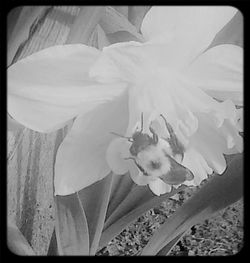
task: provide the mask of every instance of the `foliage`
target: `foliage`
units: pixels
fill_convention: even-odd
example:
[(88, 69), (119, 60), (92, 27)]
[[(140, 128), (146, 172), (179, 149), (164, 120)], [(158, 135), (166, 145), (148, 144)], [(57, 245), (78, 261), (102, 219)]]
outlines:
[[(243, 203), (241, 199), (237, 202), (222, 210), (203, 223), (197, 224), (188, 231), (186, 233), (169, 254), (169, 256), (203, 256), (210, 255), (214, 256), (227, 255), (233, 255), (239, 252), (243, 245)], [(108, 245), (97, 252), (98, 256), (108, 255), (111, 256), (119, 256), (123, 255), (132, 256), (140, 254), (140, 253), (154, 233), (166, 220), (170, 216), (174, 213), (177, 208), (190, 196), (194, 190), (187, 189), (179, 194), (180, 200), (170, 199), (164, 202), (159, 206), (148, 211), (141, 216), (133, 223), (128, 227), (119, 235), (110, 241)]]

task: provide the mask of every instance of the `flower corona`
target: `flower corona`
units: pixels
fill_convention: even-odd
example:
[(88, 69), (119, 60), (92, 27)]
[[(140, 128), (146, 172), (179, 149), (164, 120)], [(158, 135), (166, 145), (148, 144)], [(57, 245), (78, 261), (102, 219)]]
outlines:
[[(243, 139), (241, 135), (243, 119), (242, 110), (238, 108), (243, 106), (243, 48), (228, 41), (213, 44), (215, 38), (236, 15), (238, 9), (228, 6), (194, 6), (190, 7), (172, 6), (151, 7), (144, 18), (140, 29), (145, 42), (130, 41), (111, 44), (99, 50), (82, 44), (54, 46), (40, 51), (11, 65), (8, 69), (8, 111), (11, 117), (31, 129), (41, 132), (51, 132), (66, 126), (68, 121), (74, 119), (74, 123), (58, 149), (55, 164), (55, 195), (67, 195), (78, 191), (104, 178), (110, 171), (120, 175), (128, 173), (137, 185), (147, 185), (157, 196), (166, 193), (182, 184), (197, 186), (213, 172), (223, 174), (227, 166), (225, 155), (235, 154), (243, 151)], [(110, 132), (122, 133), (124, 138), (115, 138)]]
[[(150, 123), (148, 129), (152, 136), (143, 132), (143, 113), (141, 113), (141, 127), (139, 131), (135, 130), (131, 137), (123, 136), (112, 132), (113, 134), (126, 139), (131, 143), (128, 150), (123, 153), (124, 156), (129, 155), (128, 157), (123, 157), (124, 161), (132, 160), (140, 172), (141, 174), (141, 178), (144, 178), (145, 182), (150, 183), (158, 179), (162, 180), (166, 184), (170, 186), (177, 186), (187, 181), (193, 180), (194, 176), (192, 172), (181, 164), (184, 154), (185, 149), (175, 134), (173, 129), (162, 114), (159, 115), (163, 120), (167, 130), (168, 134), (160, 138)], [(112, 161), (110, 164), (112, 169)], [(116, 154), (114, 148), (114, 153)]]

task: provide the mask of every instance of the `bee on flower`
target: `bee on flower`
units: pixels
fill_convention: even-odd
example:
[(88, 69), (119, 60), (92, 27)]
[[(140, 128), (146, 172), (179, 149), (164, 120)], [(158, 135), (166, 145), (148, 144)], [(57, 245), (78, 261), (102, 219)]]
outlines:
[[(167, 188), (171, 189), (171, 186), (176, 186), (191, 180), (195, 177), (190, 170), (180, 164), (183, 159), (185, 149), (176, 136), (170, 124), (166, 120), (163, 115), (160, 115), (164, 120), (168, 133), (168, 137), (159, 138), (153, 127), (150, 124), (149, 129), (151, 136), (143, 131), (143, 113), (141, 116), (141, 130), (133, 133), (132, 137), (126, 137), (119, 135), (117, 136), (123, 137), (128, 140), (131, 144), (127, 153), (129, 157), (125, 157), (123, 161), (132, 160), (139, 170), (140, 172), (141, 182), (144, 178), (144, 182), (149, 184), (149, 187), (154, 191), (155, 184), (160, 180), (165, 183), (166, 192)], [(112, 142), (107, 153), (108, 158), (107, 160), (112, 168), (112, 152), (119, 148), (115, 145), (123, 142), (119, 140)]]
[(243, 141), (239, 133), (243, 130), (242, 119), (243, 92), (243, 52), (242, 47), (232, 44), (211, 45), (219, 32), (238, 14), (237, 9), (229, 6), (195, 6), (189, 7), (162, 6), (151, 8), (144, 18), (141, 28), (144, 43), (133, 41), (113, 44), (100, 50), (80, 44), (50, 47), (21, 60), (11, 66), (8, 70), (8, 112), (16, 120), (31, 129), (41, 132), (51, 132), (65, 126), (69, 120), (75, 118), (73, 125), (58, 150), (55, 165), (55, 195), (65, 195), (74, 193), (104, 178), (110, 171), (120, 175), (128, 173), (137, 185), (147, 185), (157, 196), (166, 193), (182, 184), (189, 185), (199, 185), (203, 179), (214, 172), (221, 174), (226, 170), (225, 154), (233, 154), (243, 151)]

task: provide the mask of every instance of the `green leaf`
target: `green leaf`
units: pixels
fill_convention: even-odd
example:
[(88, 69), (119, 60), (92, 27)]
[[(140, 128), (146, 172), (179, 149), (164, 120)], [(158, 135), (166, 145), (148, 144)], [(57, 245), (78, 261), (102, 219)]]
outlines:
[(35, 255), (35, 253), (31, 247), (28, 242), (17, 227), (14, 223), (8, 223), (7, 232), (7, 241), (8, 247), (12, 253), (17, 254), (15, 255), (20, 255), (24, 256), (25, 255)]
[(217, 33), (213, 41), (210, 45), (209, 48), (222, 44), (232, 44), (237, 45), (243, 47), (243, 16), (241, 12), (239, 10), (232, 19), (222, 28), (220, 32)]
[(169, 253), (174, 247), (182, 237), (185, 233), (187, 231), (185, 231), (183, 232), (177, 236), (172, 240), (157, 253), (157, 256), (164, 256), (169, 254)]
[[(67, 196), (56, 196), (57, 208), (57, 217), (58, 221), (56, 225), (56, 231), (59, 254), (68, 255), (95, 255), (98, 248), (100, 238), (103, 228), (105, 218), (112, 185), (113, 176), (111, 173), (103, 179), (83, 189), (75, 194)], [(50, 248), (55, 250), (56, 245), (52, 235)]]
[(110, 33), (106, 35), (111, 44), (118, 43), (118, 42), (122, 42), (135, 41), (140, 42), (140, 39), (139, 39), (132, 34), (126, 31), (116, 31), (118, 32)]
[(131, 190), (129, 192), (129, 186), (127, 190), (128, 193), (122, 202), (118, 204), (115, 210), (113, 207), (113, 212), (108, 215), (110, 216), (106, 219), (103, 232), (100, 241), (100, 247), (103, 247), (107, 245), (109, 241), (117, 235), (131, 223), (134, 221), (145, 212), (154, 207), (161, 204), (165, 200), (183, 189), (185, 186), (180, 187), (174, 190), (170, 193), (165, 194), (160, 196), (155, 196), (148, 187), (143, 186), (139, 186), (134, 184)]
[(108, 204), (111, 191), (112, 183), (112, 179), (113, 175), (111, 173), (103, 179), (78, 192), (79, 200), (80, 198), (82, 208), (84, 209), (87, 221), (89, 233), (90, 255), (95, 255), (98, 248), (99, 242), (103, 228)]
[(7, 46), (8, 50), (7, 55), (7, 66), (10, 66), (15, 56), (17, 51), (21, 44), (22, 44), (28, 39), (30, 31), (30, 29), (36, 19), (38, 19), (44, 15), (51, 8), (48, 6), (36, 6), (38, 7), (30, 6), (23, 6), (25, 7), (20, 6), (22, 7), (17, 7), (11, 10), (8, 15), (7, 22), (7, 30), (8, 42)]
[(98, 24), (96, 28), (97, 34), (98, 48), (101, 50), (105, 47), (110, 45), (110, 43), (104, 31), (99, 24)]
[(113, 9), (114, 7), (114, 9), (125, 17), (128, 18), (128, 11), (129, 7), (127, 6), (112, 6)]
[(167, 246), (178, 236), (196, 224), (212, 216), (213, 214), (235, 202), (241, 198), (243, 193), (242, 158), (242, 154), (240, 154), (234, 158), (229, 165), (226, 171), (222, 176), (216, 175), (185, 203), (175, 213), (172, 217), (171, 217), (158, 229), (142, 252), (142, 255), (155, 255), (162, 249)]
[(108, 208), (106, 216), (106, 222), (107, 220), (114, 212), (117, 208), (125, 199), (130, 192), (134, 184), (132, 180), (128, 174), (124, 175), (114, 175), (113, 179), (111, 193)]
[(24, 126), (16, 121), (7, 113), (7, 127), (8, 131), (15, 132), (20, 129), (24, 128)]
[[(107, 35), (122, 31), (126, 31), (127, 32), (131, 35), (133, 35), (134, 39), (137, 41), (143, 42), (144, 41), (143, 36), (139, 33), (138, 32), (134, 25), (131, 24), (125, 16), (111, 7), (106, 7), (103, 15), (99, 23), (102, 28)], [(129, 41), (129, 40), (130, 39), (126, 40)]]
[(70, 32), (67, 39), (66, 44), (82, 43), (87, 45), (89, 44), (89, 40), (101, 18), (106, 7), (102, 6), (85, 6), (83, 7), (82, 7), (71, 28), (70, 27)]
[(66, 196), (55, 196), (56, 210), (56, 219), (55, 228), (57, 240), (58, 251), (60, 255), (89, 255), (89, 236), (87, 220), (81, 202), (77, 193)]
[[(133, 183), (129, 189), (129, 193), (128, 194), (124, 199), (116, 208), (110, 216), (106, 219), (104, 230), (105, 230), (115, 223), (116, 225), (118, 221), (123, 218), (131, 212), (153, 198), (154, 198), (154, 194), (146, 187), (142, 186), (138, 186)], [(118, 195), (119, 197), (119, 194), (115, 194)]]
[(149, 10), (152, 7), (150, 6), (129, 6), (128, 11), (128, 19), (136, 28), (139, 33), (140, 31), (141, 25), (144, 18), (146, 14)]
[(58, 248), (57, 244), (56, 237), (55, 229), (54, 229), (51, 237), (49, 246), (47, 254), (49, 256), (58, 255)]

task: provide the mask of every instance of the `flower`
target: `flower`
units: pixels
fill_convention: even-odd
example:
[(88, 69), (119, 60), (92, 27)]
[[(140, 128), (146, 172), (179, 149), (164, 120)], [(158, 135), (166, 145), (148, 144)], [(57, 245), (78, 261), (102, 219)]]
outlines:
[[(115, 174), (124, 174), (129, 171), (132, 179), (139, 185), (148, 185), (153, 192), (158, 195), (171, 191), (172, 186), (176, 187), (180, 184), (197, 185), (205, 178), (214, 171), (220, 174), (226, 169), (224, 154), (230, 154), (242, 151), (242, 137), (238, 134), (241, 130), (242, 112), (235, 107), (243, 105), (242, 90), (242, 47), (230, 44), (223, 44), (208, 48), (216, 35), (238, 11), (232, 7), (195, 7), (152, 7), (143, 20), (141, 31), (146, 40), (142, 43), (132, 41), (110, 45), (101, 51), (84, 45), (74, 45), (56, 46), (43, 50), (24, 59), (11, 66), (8, 71), (8, 111), (13, 118), (29, 128), (42, 132), (50, 132), (65, 126), (68, 120), (76, 117), (73, 125), (57, 152), (55, 167), (55, 194), (64, 195), (73, 193), (105, 177), (111, 169)], [(157, 167), (151, 175), (146, 166), (151, 162)], [(141, 134), (140, 142), (135, 140), (135, 134)], [(115, 133), (124, 138), (116, 138)], [(175, 173), (164, 172), (171, 170)]]

